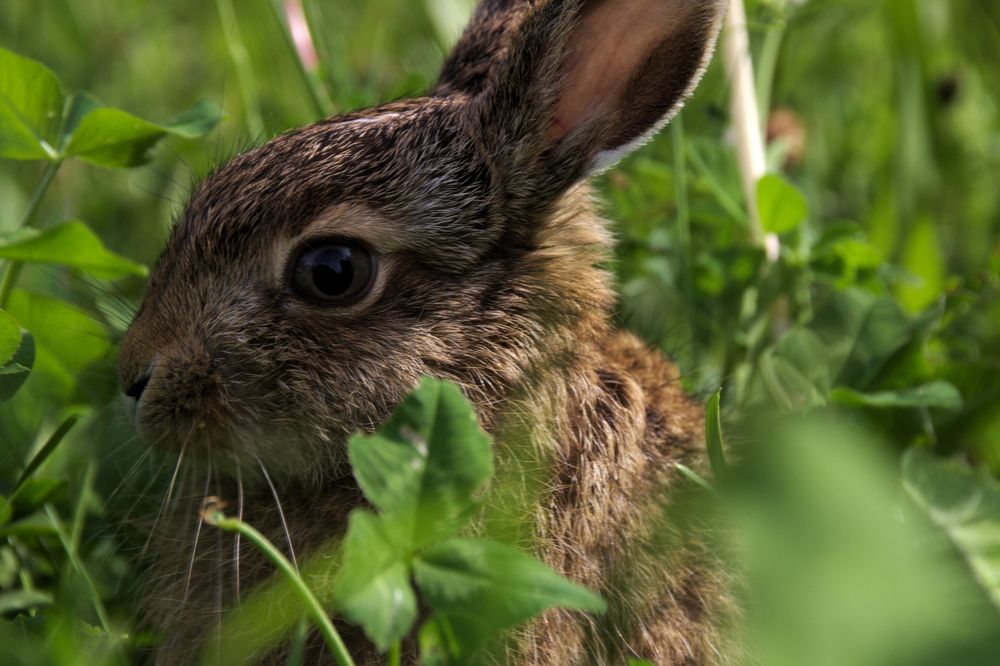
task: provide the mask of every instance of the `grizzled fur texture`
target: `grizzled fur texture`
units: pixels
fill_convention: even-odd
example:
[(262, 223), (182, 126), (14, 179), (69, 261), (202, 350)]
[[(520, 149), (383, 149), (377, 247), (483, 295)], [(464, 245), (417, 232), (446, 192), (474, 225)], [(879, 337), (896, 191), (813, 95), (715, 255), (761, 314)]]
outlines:
[[(209, 177), (194, 195), (153, 273), (147, 297), (121, 348), (120, 374), (145, 440), (176, 455), (181, 473), (163, 518), (153, 526), (148, 612), (165, 641), (156, 654), (157, 663), (189, 663), (219, 616), (270, 572), (258, 555), (200, 524), (197, 509), (204, 495), (219, 495), (278, 544), (290, 540), (299, 556), (345, 529), (347, 512), (364, 501), (345, 466), (345, 442), (353, 431), (374, 429), (425, 373), (457, 382), (476, 406), (482, 425), (496, 436), (501, 468), (514, 439), (528, 440), (548, 471), (530, 540), (549, 565), (606, 596), (611, 610), (602, 618), (553, 610), (517, 633), (510, 654), (512, 664), (618, 664), (631, 655), (661, 664), (705, 664), (723, 661), (720, 636), (730, 605), (723, 576), (698, 538), (685, 539), (671, 556), (645, 557), (666, 492), (676, 481), (673, 463), (700, 465), (700, 412), (682, 393), (674, 366), (629, 334), (614, 331), (608, 321), (614, 297), (601, 263), (611, 245), (604, 223), (595, 213), (586, 178), (638, 145), (675, 113), (706, 67), (721, 19), (723, 0), (483, 0), (430, 95), (339, 117), (284, 135), (238, 157)], [(379, 254), (376, 283), (366, 297), (348, 306), (322, 306), (299, 298), (289, 289), (288, 266), (304, 243), (319, 237), (356, 238)], [(357, 632), (344, 628), (353, 652), (373, 659)]]

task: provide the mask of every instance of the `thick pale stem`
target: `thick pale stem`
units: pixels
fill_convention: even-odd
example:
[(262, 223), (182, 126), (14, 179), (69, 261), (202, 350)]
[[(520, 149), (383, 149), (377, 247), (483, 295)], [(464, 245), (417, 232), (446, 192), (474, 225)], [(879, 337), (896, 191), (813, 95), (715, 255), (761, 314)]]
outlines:
[(750, 218), (751, 233), (755, 242), (766, 247), (769, 259), (776, 260), (779, 248), (776, 237), (772, 235), (765, 236), (756, 204), (756, 184), (766, 173), (765, 145), (761, 129), (761, 113), (758, 105), (745, 8), (742, 0), (730, 0), (724, 40), (725, 64), (731, 87), (731, 114), (736, 134), (737, 150), (744, 192)]

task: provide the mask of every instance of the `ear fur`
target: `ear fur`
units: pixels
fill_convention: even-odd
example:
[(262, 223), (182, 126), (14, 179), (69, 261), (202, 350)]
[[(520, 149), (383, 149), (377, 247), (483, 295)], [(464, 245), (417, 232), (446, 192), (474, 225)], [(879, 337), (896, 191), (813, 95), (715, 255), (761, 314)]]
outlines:
[(647, 140), (674, 116), (699, 81), (709, 61), (722, 20), (725, 0), (484, 0), (449, 63), (466, 62), (465, 69), (445, 66), (444, 85), (476, 96), (470, 107), (471, 130), (481, 139), (484, 152), (505, 191), (509, 204), (530, 205), (529, 201), (515, 201), (529, 192), (536, 205), (545, 205), (582, 178), (606, 169)]

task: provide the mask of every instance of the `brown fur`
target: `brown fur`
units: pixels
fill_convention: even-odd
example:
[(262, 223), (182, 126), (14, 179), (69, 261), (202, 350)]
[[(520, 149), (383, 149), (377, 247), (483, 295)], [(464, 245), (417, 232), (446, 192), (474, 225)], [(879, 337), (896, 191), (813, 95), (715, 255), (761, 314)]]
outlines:
[[(318, 123), (238, 157), (209, 178), (193, 198), (153, 274), (148, 296), (123, 345), (120, 365), (123, 388), (149, 377), (136, 414), (144, 437), (198, 464), (190, 482), (178, 484), (174, 502), (181, 506), (157, 525), (148, 604), (150, 618), (167, 639), (157, 652), (158, 663), (188, 663), (222, 610), (235, 604), (236, 578), (232, 541), (197, 525), (197, 506), (205, 494), (218, 494), (237, 506), (236, 478), (246, 482), (243, 517), (282, 544), (283, 531), (261, 471), (272, 473), (296, 549), (301, 554), (343, 531), (348, 511), (363, 502), (343, 463), (348, 434), (375, 428), (424, 373), (456, 381), (475, 404), (483, 426), (496, 435), (501, 468), (516, 439), (527, 439), (547, 472), (530, 541), (551, 566), (607, 596), (612, 607), (604, 619), (553, 610), (517, 633), (510, 660), (522, 664), (622, 663), (626, 656), (650, 658), (659, 664), (720, 662), (720, 635), (730, 603), (713, 558), (697, 538), (683, 533), (669, 556), (647, 554), (664, 526), (653, 519), (675, 477), (673, 463), (700, 465), (700, 411), (681, 393), (675, 367), (629, 334), (613, 332), (608, 320), (613, 298), (607, 273), (598, 267), (610, 244), (583, 179), (635, 145), (670, 117), (701, 74), (719, 23), (721, 1), (711, 0), (612, 0), (572, 1), (484, 0), (449, 60), (432, 95)], [(378, 280), (365, 300), (342, 308), (310, 304), (289, 293), (284, 268), (302, 241), (321, 235), (362, 239), (381, 254)], [(632, 4), (632, 20), (669, 15), (661, 35), (645, 29), (643, 49), (625, 49), (608, 82), (590, 64), (578, 85), (579, 61), (591, 50), (607, 59), (616, 49), (578, 47), (600, 39), (588, 17), (603, 17), (613, 3)], [(239, 590), (247, 591), (268, 574), (264, 563), (245, 547), (240, 552)], [(357, 632), (347, 629), (352, 649), (367, 651)]]

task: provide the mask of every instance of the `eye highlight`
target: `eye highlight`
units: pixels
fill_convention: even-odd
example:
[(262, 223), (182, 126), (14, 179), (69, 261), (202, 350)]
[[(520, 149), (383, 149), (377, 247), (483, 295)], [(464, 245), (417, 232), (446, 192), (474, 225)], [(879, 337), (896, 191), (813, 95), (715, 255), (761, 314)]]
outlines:
[(290, 286), (300, 296), (308, 300), (321, 302), (333, 305), (348, 305), (356, 302), (367, 294), (374, 280), (377, 262), (374, 254), (363, 245), (354, 241), (333, 239), (310, 243), (300, 252), (291, 267)]

